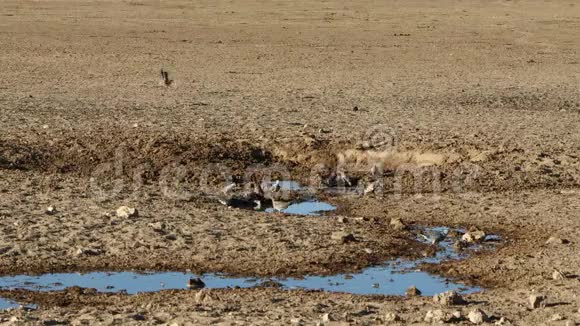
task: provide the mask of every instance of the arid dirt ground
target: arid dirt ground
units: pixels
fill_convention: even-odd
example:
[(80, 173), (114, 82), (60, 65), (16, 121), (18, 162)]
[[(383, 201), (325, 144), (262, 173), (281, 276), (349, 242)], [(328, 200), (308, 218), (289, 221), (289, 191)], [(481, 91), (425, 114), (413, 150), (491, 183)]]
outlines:
[[(2, 0), (0, 10), (0, 275), (69, 271), (166, 270), (225, 273), (252, 276), (291, 276), (351, 272), (397, 257), (414, 258), (422, 255), (429, 247), (416, 241), (412, 232), (395, 230), (388, 223), (398, 217), (408, 224), (458, 227), (496, 233), (503, 238), (498, 250), (423, 268), (485, 290), (466, 296), (467, 305), (441, 307), (429, 297), (389, 297), (268, 288), (185, 290), (132, 295), (95, 293), (78, 287), (59, 292), (0, 291), (0, 296), (38, 305), (36, 310), (17, 309), (0, 312), (0, 321), (9, 324), (151, 324), (188, 325), (387, 324), (391, 312), (400, 318), (392, 324), (423, 324), (428, 310), (461, 311), (463, 318), (448, 321), (468, 325), (467, 314), (478, 307), (495, 321), (520, 325), (576, 325), (580, 320), (580, 134), (580, 4), (572, 0), (453, 1), (449, 0), (372, 1), (144, 0), (116, 1), (67, 0), (59, 1)], [(339, 209), (323, 217), (291, 216), (226, 208), (213, 199), (229, 175), (239, 182), (251, 171), (282, 171), (305, 184), (318, 184), (342, 167), (350, 178), (364, 184), (373, 165), (383, 168), (384, 192), (360, 196), (327, 196)], [(138, 208), (139, 216), (125, 219), (110, 213), (122, 205)], [(354, 234), (359, 241), (339, 244), (331, 236), (339, 230)], [(546, 306), (531, 310), (528, 301), (531, 294), (546, 295)], [(161, 68), (168, 69), (174, 82), (167, 88), (158, 76)], [(371, 149), (365, 146), (386, 135), (393, 141)], [(408, 179), (404, 168), (429, 177)], [(57, 214), (46, 215), (47, 206), (55, 206)], [(563, 279), (553, 279), (554, 270), (562, 271)], [(154, 225), (166, 223), (161, 233)]]

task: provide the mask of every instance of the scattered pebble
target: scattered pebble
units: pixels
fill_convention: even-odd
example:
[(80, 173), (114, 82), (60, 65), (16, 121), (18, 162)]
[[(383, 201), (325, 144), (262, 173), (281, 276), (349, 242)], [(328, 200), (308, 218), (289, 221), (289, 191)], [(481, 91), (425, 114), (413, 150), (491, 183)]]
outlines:
[(374, 193), (375, 189), (375, 184), (373, 181), (371, 184), (370, 182), (364, 190), (363, 194), (366, 195), (373, 193)]
[(165, 223), (161, 222), (157, 222), (153, 223), (149, 223), (148, 226), (152, 228), (155, 232), (163, 232), (166, 228), (166, 227)]
[(559, 238), (560, 237), (552, 236), (546, 241), (546, 244), (558, 245), (563, 244), (568, 244), (569, 242), (568, 240)]
[(348, 219), (347, 217), (339, 216), (338, 218), (338, 222), (341, 223), (348, 223)]
[(564, 280), (566, 278), (564, 274), (558, 270), (554, 270), (552, 274), (553, 281), (554, 280)]
[(357, 241), (353, 234), (344, 232), (342, 231), (336, 231), (338, 232), (333, 232), (331, 236), (331, 239), (339, 243), (345, 243)]
[(484, 323), (487, 319), (487, 315), (481, 310), (477, 308), (476, 308), (471, 311), (470, 312), (467, 317), (469, 321), (473, 324), (477, 324), (476, 325)]
[(78, 256), (84, 255), (85, 256), (94, 256), (101, 255), (102, 253), (102, 251), (98, 249), (84, 248), (80, 248), (74, 253)]
[(486, 236), (486, 233), (482, 231), (474, 231), (472, 232), (468, 232), (463, 235), (461, 239), (462, 239), (462, 241), (469, 243), (473, 243), (480, 242), (484, 240)]
[(387, 322), (393, 322), (400, 321), (401, 319), (399, 315), (395, 313), (391, 312), (389, 312), (385, 314), (384, 321)]
[(456, 305), (461, 305), (466, 303), (466, 302), (462, 297), (461, 295), (454, 291), (448, 291), (443, 293), (437, 294), (433, 296), (433, 300), (434, 302), (445, 306)]
[(545, 306), (545, 296), (537, 294), (534, 294), (529, 297), (530, 309), (544, 308)]
[(138, 212), (137, 209), (130, 207), (124, 206), (120, 206), (116, 211), (116, 216), (120, 218), (125, 218), (136, 217), (138, 216)]
[(565, 317), (557, 313), (553, 315), (552, 314), (551, 320), (554, 321), (561, 321), (565, 319)]
[(424, 321), (428, 323), (443, 323), (447, 322), (452, 318), (451, 315), (439, 309), (435, 310), (428, 310), (424, 318)]
[(403, 222), (401, 218), (392, 218), (390, 221), (390, 227), (396, 230), (403, 230), (407, 229), (407, 225)]
[(57, 209), (53, 206), (48, 206), (45, 211), (47, 215), (53, 215), (57, 213)]
[(405, 294), (408, 297), (412, 297), (421, 295), (422, 293), (419, 289), (415, 288), (417, 287), (413, 285), (406, 289)]
[(322, 322), (326, 323), (331, 321), (335, 321), (337, 319), (334, 316), (329, 313), (326, 313), (321, 316), (321, 318)]

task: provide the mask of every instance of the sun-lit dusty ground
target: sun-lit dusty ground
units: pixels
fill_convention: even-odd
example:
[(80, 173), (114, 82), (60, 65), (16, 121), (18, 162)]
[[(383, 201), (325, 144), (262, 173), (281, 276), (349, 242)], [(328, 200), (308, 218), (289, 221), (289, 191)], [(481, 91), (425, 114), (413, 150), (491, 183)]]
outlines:
[[(3, 275), (30, 272), (109, 270), (186, 270), (262, 276), (273, 275), (329, 274), (352, 271), (398, 256), (416, 257), (428, 250), (407, 231), (392, 230), (390, 219), (401, 218), (408, 224), (458, 227), (498, 233), (503, 240), (497, 251), (473, 255), (470, 259), (423, 267), (446, 277), (484, 287), (484, 291), (466, 297), (468, 305), (441, 307), (428, 298), (378, 297), (267, 288), (165, 292), (135, 295), (98, 294), (78, 288), (56, 293), (2, 292), (2, 296), (39, 304), (39, 309), (0, 311), (2, 321), (17, 324), (67, 323), (74, 324), (239, 324), (385, 324), (389, 313), (397, 313), (400, 324), (423, 323), (428, 310), (461, 311), (464, 317), (477, 307), (497, 321), (502, 317), (519, 325), (580, 323), (578, 239), (580, 112), (580, 5), (572, 1), (295, 1), (4, 1), (0, 2), (0, 270)], [(251, 171), (281, 171), (306, 184), (321, 182), (340, 169), (363, 185), (374, 165), (384, 168), (385, 193), (325, 198), (340, 208), (326, 217), (299, 217), (232, 209), (218, 205), (214, 199), (224, 181), (222, 172), (240, 182)], [(355, 150), (362, 142), (387, 136), (391, 142), (384, 148)], [(137, 208), (140, 216), (122, 220), (112, 214), (121, 204)], [(536, 292), (547, 296), (547, 307), (530, 310), (527, 298)], [(334, 231), (353, 233), (361, 241), (339, 244), (331, 238)], [(168, 69), (174, 82), (166, 88), (159, 77), (160, 68)], [(422, 182), (404, 179), (405, 168), (422, 175)], [(545, 243), (551, 236), (569, 241), (565, 244)], [(151, 227), (160, 221), (167, 225), (162, 233)], [(44, 212), (51, 204), (59, 211), (52, 216)], [(553, 280), (555, 268), (567, 277)]]

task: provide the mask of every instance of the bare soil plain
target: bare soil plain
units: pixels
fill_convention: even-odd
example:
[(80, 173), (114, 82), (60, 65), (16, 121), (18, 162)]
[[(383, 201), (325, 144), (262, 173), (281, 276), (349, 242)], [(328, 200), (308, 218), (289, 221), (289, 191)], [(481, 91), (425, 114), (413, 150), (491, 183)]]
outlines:
[[(3, 0), (0, 4), (0, 269), (2, 276), (29, 273), (105, 271), (186, 271), (264, 277), (350, 273), (397, 257), (416, 258), (433, 252), (433, 247), (417, 241), (413, 231), (394, 229), (389, 222), (396, 217), (410, 225), (455, 227), (498, 234), (503, 239), (496, 250), (474, 253), (464, 260), (422, 266), (425, 270), (484, 289), (466, 296), (466, 305), (441, 306), (428, 297), (376, 296), (273, 288), (173, 290), (139, 294), (99, 293), (78, 287), (50, 293), (0, 289), (0, 296), (39, 307), (0, 311), (0, 322), (8, 324), (81, 324), (252, 325), (429, 324), (428, 311), (461, 312), (461, 318), (440, 318), (448, 323), (471, 324), (468, 313), (479, 308), (490, 317), (484, 322), (520, 325), (576, 325), (580, 320), (580, 134), (580, 5), (575, 1), (449, 1), (335, 1), (187, 1), (183, 0), (75, 1)], [(362, 195), (317, 194), (339, 208), (322, 216), (297, 216), (228, 208), (215, 201), (228, 176), (241, 185), (249, 174), (278, 174), (316, 188), (334, 183), (340, 171), (364, 188), (374, 167), (379, 167), (384, 189)], [(114, 212), (121, 205), (138, 208), (138, 217), (118, 217)], [(529, 296), (537, 293), (546, 296), (545, 305), (531, 310)], [(339, 231), (353, 234), (357, 241), (337, 242), (333, 234)], [(161, 68), (167, 69), (173, 82), (166, 87), (158, 76)], [(46, 214), (48, 206), (56, 207), (56, 213)]]

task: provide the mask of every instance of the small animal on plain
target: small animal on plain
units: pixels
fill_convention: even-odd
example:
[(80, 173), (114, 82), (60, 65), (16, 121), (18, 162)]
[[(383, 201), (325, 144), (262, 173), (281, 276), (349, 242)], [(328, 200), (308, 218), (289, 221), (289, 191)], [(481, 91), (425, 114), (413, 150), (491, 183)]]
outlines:
[(168, 71), (161, 69), (160, 73), (163, 80), (164, 85), (167, 86), (171, 86), (173, 82), (173, 79), (171, 79), (170, 80)]

